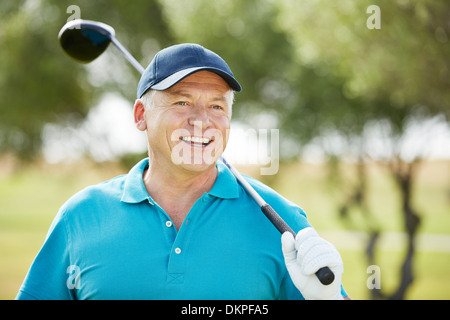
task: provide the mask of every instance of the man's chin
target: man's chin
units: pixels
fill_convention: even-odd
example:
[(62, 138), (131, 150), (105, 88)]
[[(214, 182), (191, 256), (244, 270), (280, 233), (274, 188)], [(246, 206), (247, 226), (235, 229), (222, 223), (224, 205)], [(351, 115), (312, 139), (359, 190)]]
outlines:
[(183, 161), (177, 165), (185, 170), (193, 172), (204, 172), (210, 169), (215, 166), (218, 159), (219, 158), (209, 159), (204, 159), (202, 158), (198, 159), (194, 158), (190, 160), (192, 161)]

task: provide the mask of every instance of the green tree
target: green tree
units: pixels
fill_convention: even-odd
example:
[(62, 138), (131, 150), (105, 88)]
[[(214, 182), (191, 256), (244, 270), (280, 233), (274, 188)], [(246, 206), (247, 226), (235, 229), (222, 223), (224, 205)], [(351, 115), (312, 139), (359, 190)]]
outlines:
[(2, 1), (0, 5), (0, 45), (2, 49), (0, 56), (0, 146), (0, 153), (12, 153), (23, 159), (32, 159), (40, 155), (42, 140), (41, 132), (44, 125), (49, 122), (74, 124), (82, 121), (90, 110), (106, 91), (116, 91), (133, 101), (139, 76), (135, 71), (120, 59), (123, 59), (117, 51), (109, 50), (94, 70), (73, 62), (62, 51), (57, 40), (58, 32), (74, 12), (67, 10), (69, 6), (79, 6), (82, 19), (103, 21), (115, 27), (117, 36), (136, 56), (144, 64), (148, 63), (158, 49), (171, 43), (171, 39), (161, 15), (159, 4), (155, 1), (69, 1), (43, 0), (41, 1)]
[[(244, 91), (239, 95), (235, 114), (250, 123), (255, 115), (265, 110), (276, 116), (278, 128), (282, 128), (281, 141), (296, 141), (297, 149), (290, 142), (286, 145), (295, 152), (302, 150), (299, 146), (318, 136), (339, 135), (348, 143), (348, 148), (359, 160), (359, 181), (350, 202), (363, 204), (365, 197), (365, 161), (371, 154), (366, 135), (368, 128), (376, 126), (384, 129), (385, 141), (390, 149), (389, 156), (382, 159), (401, 191), (403, 220), (409, 241), (398, 289), (389, 297), (398, 299), (403, 298), (413, 279), (414, 240), (420, 223), (419, 213), (412, 206), (414, 180), (418, 163), (426, 155), (419, 145), (416, 153), (410, 160), (402, 157), (406, 133), (413, 122), (421, 122), (438, 115), (449, 123), (450, 50), (448, 44), (450, 7), (443, 1), (376, 1), (380, 12), (380, 30), (366, 27), (372, 13), (367, 11), (374, 1), (305, 1), (289, 0), (267, 1), (204, 1), (200, 0), (182, 1), (161, 1), (164, 15), (177, 40), (198, 42), (214, 48), (225, 55), (232, 68), (244, 84)], [(374, 236), (369, 244), (369, 259), (373, 259), (373, 250), (378, 230), (375, 224), (368, 229)]]
[[(342, 120), (333, 121), (333, 125), (341, 132), (350, 128), (350, 134), (362, 136), (363, 132), (367, 125), (377, 120), (384, 125), (390, 148), (390, 156), (382, 160), (390, 171), (401, 193), (402, 210), (405, 230), (408, 236), (408, 249), (401, 269), (402, 275), (398, 287), (389, 297), (393, 299), (402, 299), (413, 280), (413, 260), (415, 249), (414, 241), (421, 219), (419, 214), (412, 204), (414, 183), (418, 164), (425, 155), (424, 148), (417, 147), (417, 153), (409, 159), (402, 157), (404, 137), (412, 121), (420, 122), (435, 116), (442, 116), (448, 123), (450, 119), (449, 93), (450, 77), (450, 48), (448, 44), (450, 8), (444, 1), (376, 1), (381, 13), (380, 29), (371, 29), (366, 26), (366, 22), (369, 17), (366, 10), (373, 1), (314, 1), (316, 2), (283, 0), (276, 2), (279, 9), (278, 25), (289, 34), (297, 49), (297, 55), (302, 64), (326, 70), (343, 79), (343, 93), (349, 101), (358, 101), (359, 108), (356, 112), (360, 126), (341, 128)], [(360, 181), (348, 204), (356, 203), (362, 205), (364, 201), (365, 171), (360, 169)], [(373, 248), (380, 230), (376, 230), (376, 226), (372, 226), (372, 237), (368, 247), (369, 260), (373, 263)], [(368, 156), (367, 149), (360, 149), (359, 154), (360, 164), (364, 166), (364, 156)], [(350, 119), (348, 115), (342, 114), (338, 116)], [(388, 297), (384, 292), (379, 296)]]
[[(439, 115), (448, 123), (450, 119), (450, 79), (449, 24), (450, 8), (445, 1), (376, 0), (381, 12), (381, 29), (368, 29), (366, 23), (371, 14), (366, 11), (373, 1), (228, 0), (193, 0), (75, 1), (43, 0), (6, 2), (0, 4), (0, 44), (4, 49), (0, 54), (0, 152), (12, 152), (28, 159), (40, 152), (42, 127), (48, 122), (81, 121), (104, 92), (115, 91), (133, 102), (139, 76), (114, 49), (109, 49), (93, 67), (85, 67), (70, 60), (59, 47), (56, 35), (70, 16), (66, 9), (71, 5), (79, 6), (82, 19), (98, 20), (113, 26), (119, 39), (145, 67), (160, 48), (179, 42), (197, 42), (221, 54), (229, 64), (244, 89), (238, 96), (233, 116), (251, 125), (263, 111), (273, 117), (280, 132), (282, 155), (293, 156), (300, 152), (305, 144), (315, 138), (332, 134), (343, 138), (361, 163), (361, 180), (354, 193), (355, 203), (364, 203), (364, 164), (370, 153), (365, 134), (374, 123), (384, 128), (391, 148), (390, 156), (384, 159), (402, 193), (402, 211), (410, 242), (399, 287), (392, 297), (402, 298), (412, 280), (414, 241), (420, 219), (411, 202), (417, 164), (424, 154), (421, 150), (409, 161), (405, 161), (401, 151), (405, 133), (413, 120), (417, 122)], [(341, 155), (333, 150), (336, 157)]]

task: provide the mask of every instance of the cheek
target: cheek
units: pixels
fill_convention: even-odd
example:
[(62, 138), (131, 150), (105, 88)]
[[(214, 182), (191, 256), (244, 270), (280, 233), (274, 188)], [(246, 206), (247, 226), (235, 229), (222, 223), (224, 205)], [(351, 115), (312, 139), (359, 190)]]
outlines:
[(224, 149), (227, 143), (230, 127), (230, 121), (228, 117), (222, 117), (222, 118), (217, 120), (215, 123), (215, 129), (220, 132), (220, 133), (222, 137), (223, 145)]
[(146, 119), (147, 123), (147, 134), (149, 145), (153, 147), (157, 145), (161, 147), (163, 145), (173, 145), (177, 143), (177, 141), (173, 141), (173, 133), (177, 131), (180, 127), (182, 122), (177, 116), (170, 112), (155, 112), (148, 115)]
[(165, 127), (165, 122), (164, 118), (160, 114), (155, 112), (150, 112), (146, 118), (147, 129), (146, 132), (148, 140), (149, 146), (154, 148), (160, 144), (164, 140), (165, 132), (166, 132)]
[(225, 136), (226, 136), (225, 133), (227, 133), (229, 131), (230, 127), (230, 121), (229, 117), (224, 117), (226, 116), (222, 117), (218, 123), (218, 129), (222, 131), (224, 135)]

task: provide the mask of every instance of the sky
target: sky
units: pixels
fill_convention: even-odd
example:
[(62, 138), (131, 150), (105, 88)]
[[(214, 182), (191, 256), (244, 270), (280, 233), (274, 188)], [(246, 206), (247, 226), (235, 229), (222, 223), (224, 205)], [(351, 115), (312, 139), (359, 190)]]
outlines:
[[(47, 124), (44, 129), (43, 134), (44, 141), (43, 152), (45, 158), (49, 163), (54, 163), (79, 160), (86, 152), (98, 161), (113, 160), (124, 153), (138, 153), (147, 151), (147, 146), (145, 133), (138, 131), (134, 125), (132, 113), (132, 106), (134, 102), (127, 101), (116, 94), (111, 93), (105, 95), (98, 105), (92, 109), (83, 123), (77, 126), (65, 126), (53, 124)], [(282, 135), (282, 128), (274, 129), (268, 116), (268, 128), (261, 128), (261, 122), (258, 130), (243, 123), (232, 120), (229, 142), (224, 154), (229, 163), (236, 164), (268, 165), (279, 154), (278, 145), (278, 135)], [(450, 159), (450, 127), (441, 119), (437, 117), (421, 123), (410, 122), (402, 144), (401, 156), (410, 162), (420, 150), (420, 154), (425, 154), (427, 159)], [(310, 162), (320, 162), (326, 160), (326, 153), (339, 154), (351, 154), (352, 150), (345, 139), (335, 132), (331, 132), (325, 136), (316, 138), (309, 144), (302, 147), (302, 160)], [(365, 152), (375, 159), (381, 159), (390, 155), (384, 136), (388, 130), (382, 123), (374, 123), (366, 127), (365, 137), (367, 148)]]

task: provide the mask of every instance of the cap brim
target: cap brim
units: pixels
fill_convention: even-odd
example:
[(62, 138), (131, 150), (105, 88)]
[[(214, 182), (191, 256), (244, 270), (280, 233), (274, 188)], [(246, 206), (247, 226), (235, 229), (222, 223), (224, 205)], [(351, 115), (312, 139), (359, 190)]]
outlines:
[(215, 73), (222, 77), (229, 85), (234, 91), (240, 92), (242, 89), (239, 83), (230, 75), (218, 69), (209, 67), (195, 67), (193, 68), (188, 68), (177, 72), (173, 74), (156, 84), (150, 87), (149, 89), (160, 91), (166, 90), (173, 86), (182, 80), (186, 77), (196, 72), (203, 70), (210, 71)]

